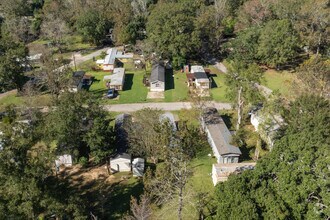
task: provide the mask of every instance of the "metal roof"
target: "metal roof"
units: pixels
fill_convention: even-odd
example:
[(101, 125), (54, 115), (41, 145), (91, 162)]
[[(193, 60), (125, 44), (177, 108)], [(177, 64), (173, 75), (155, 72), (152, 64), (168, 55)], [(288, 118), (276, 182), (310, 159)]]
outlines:
[(108, 64), (113, 65), (115, 62), (117, 51), (117, 49), (115, 48), (110, 48), (112, 49), (107, 50), (107, 54), (109, 54), (105, 57), (104, 62), (104, 64)]
[(150, 78), (150, 82), (153, 82), (158, 81), (165, 82), (165, 67), (163, 65), (159, 64), (154, 64), (152, 67), (152, 69)]
[(232, 137), (232, 136), (229, 130), (225, 124), (222, 118), (219, 114), (215, 108), (208, 108), (203, 114), (203, 120), (208, 131), (209, 131), (211, 138), (215, 145), (220, 155), (232, 154), (236, 154), (240, 155), (242, 154), (239, 148), (230, 144)]
[(123, 85), (124, 80), (125, 76), (125, 69), (123, 68), (114, 68), (113, 73), (110, 77), (111, 80), (110, 85)]

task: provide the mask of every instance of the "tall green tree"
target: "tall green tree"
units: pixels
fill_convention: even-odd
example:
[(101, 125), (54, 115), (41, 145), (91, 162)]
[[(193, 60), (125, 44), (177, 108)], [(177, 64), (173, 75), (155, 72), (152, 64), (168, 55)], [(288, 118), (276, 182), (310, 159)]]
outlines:
[(8, 33), (6, 33), (4, 29), (0, 36), (0, 91), (2, 92), (7, 91), (11, 89), (16, 89), (21, 90), (24, 84), (24, 71), (27, 66), (28, 62), (27, 63), (26, 57), (28, 54), (28, 50), (23, 43), (17, 42), (12, 40)]
[(110, 121), (106, 114), (92, 96), (85, 92), (71, 93), (67, 92), (62, 94), (55, 104), (56, 104), (56, 108), (49, 113), (45, 121), (45, 136), (49, 142), (55, 141), (57, 147), (56, 149), (57, 153), (69, 153), (75, 156), (76, 158), (94, 156), (96, 161), (99, 162), (107, 158), (115, 149), (112, 141), (113, 137), (113, 133), (109, 124)]
[(0, 126), (2, 132), (1, 136), (0, 165), (0, 207), (1, 211), (0, 216), (3, 219), (35, 219), (43, 216), (54, 215), (59, 218), (67, 217), (71, 218), (84, 219), (86, 218), (83, 202), (70, 188), (66, 183), (53, 176), (52, 170), (55, 156), (51, 147), (40, 140), (40, 134), (37, 127), (39, 123), (31, 123), (20, 122), (17, 113), (10, 118), (13, 120), (4, 119)]
[(228, 96), (236, 103), (236, 107), (238, 112), (238, 120), (236, 126), (236, 130), (239, 130), (243, 115), (244, 106), (248, 106), (250, 104), (256, 104), (262, 100), (263, 98), (258, 89), (259, 88), (255, 85), (260, 83), (263, 75), (263, 73), (259, 67), (255, 64), (251, 64), (247, 65), (243, 63), (236, 60), (236, 61), (232, 62), (227, 75), (226, 76), (226, 83), (228, 87)]
[(262, 28), (259, 40), (258, 50), (257, 54), (261, 62), (266, 64), (272, 67), (277, 67), (291, 61), (296, 57), (299, 44), (298, 38), (291, 24), (288, 20), (272, 20), (266, 23), (265, 27)]
[(195, 31), (194, 22), (195, 16), (194, 12), (194, 8), (186, 2), (180, 2), (176, 3), (160, 3), (155, 6), (150, 15), (146, 26), (147, 30), (148, 40), (152, 45), (156, 53), (164, 58), (186, 58), (191, 55), (198, 51), (200, 44), (199, 40), (198, 35)]
[(330, 180), (328, 165), (330, 161), (329, 155), (330, 151), (329, 112), (330, 103), (323, 98), (315, 96), (304, 96), (299, 98), (286, 110), (285, 119), (288, 124), (283, 136), (275, 145), (272, 151), (265, 157), (259, 160), (255, 170), (243, 172), (242, 174), (230, 176), (227, 182), (218, 184), (217, 189), (216, 188), (218, 205), (217, 217), (220, 219), (261, 219), (327, 219), (330, 215), (329, 205), (330, 205), (328, 185)]
[(97, 11), (92, 9), (88, 9), (88, 10), (81, 14), (80, 15), (77, 19), (76, 23), (76, 27), (78, 31), (84, 38), (86, 40), (93, 43), (98, 44), (100, 43), (102, 39), (104, 39), (109, 27), (109, 25), (105, 19)]

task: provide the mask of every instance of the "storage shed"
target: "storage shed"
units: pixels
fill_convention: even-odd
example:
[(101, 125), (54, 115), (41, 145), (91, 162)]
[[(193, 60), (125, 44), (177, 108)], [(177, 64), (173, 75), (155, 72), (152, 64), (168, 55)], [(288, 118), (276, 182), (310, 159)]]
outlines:
[(144, 172), (145, 164), (145, 160), (142, 158), (135, 158), (132, 163), (132, 166), (133, 176), (137, 176), (139, 177), (143, 176)]
[(114, 157), (110, 159), (110, 162), (111, 172), (124, 172), (131, 171), (131, 155), (124, 153), (120, 154), (118, 154)]

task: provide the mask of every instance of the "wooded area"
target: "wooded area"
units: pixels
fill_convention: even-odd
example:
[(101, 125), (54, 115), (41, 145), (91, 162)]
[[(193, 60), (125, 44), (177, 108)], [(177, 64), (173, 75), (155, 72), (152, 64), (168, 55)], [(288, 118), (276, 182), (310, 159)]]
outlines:
[[(49, 107), (40, 109), (31, 107), (29, 101), (23, 107), (7, 106), (0, 112), (0, 219), (175, 219), (330, 219), (330, 194), (329, 190), (330, 174), (330, 103), (330, 29), (329, 25), (330, 5), (329, 0), (83, 0), (0, 0), (0, 94), (17, 88), (18, 96), (49, 95)], [(147, 108), (132, 113), (121, 127), (127, 146), (119, 146), (116, 114), (107, 112), (100, 97), (88, 91), (71, 92), (72, 74), (78, 66), (69, 65), (71, 54), (84, 47), (92, 49), (122, 46), (135, 54), (139, 54), (148, 65), (153, 61), (165, 60), (177, 72), (184, 71), (184, 66), (193, 64), (214, 65), (220, 62), (225, 63), (228, 71), (222, 73), (224, 96), (232, 102), (233, 111), (220, 113), (233, 136), (231, 143), (243, 151), (240, 161), (257, 162), (255, 169), (230, 175), (227, 182), (218, 183), (213, 191), (211, 180), (205, 184), (203, 177), (211, 178), (209, 173), (214, 159), (208, 156), (211, 151), (206, 133), (200, 126), (201, 116), (209, 99), (191, 95), (192, 110), (176, 112), (181, 118), (173, 124), (170, 119), (161, 120), (164, 111)], [(111, 160), (123, 148), (134, 157), (146, 159), (146, 171), (142, 178), (112, 173)], [(290, 84), (292, 98), (274, 91), (269, 94), (260, 88), (268, 69), (280, 74), (284, 71), (295, 79)], [(265, 120), (266, 126), (279, 118), (284, 120), (274, 138), (274, 145), (270, 147), (261, 134), (251, 129), (251, 115), (261, 110), (273, 119)], [(72, 156), (74, 165), (80, 164), (77, 173), (60, 172), (55, 164), (56, 157), (66, 154)], [(105, 177), (98, 177), (87, 183), (79, 174), (103, 167), (107, 172)], [(31, 45), (36, 46), (41, 53), (40, 63), (35, 66), (31, 60)], [(272, 133), (268, 126), (265, 134)], [(36, 83), (28, 84), (35, 77)], [(72, 39), (79, 39), (74, 44)], [(100, 57), (106, 56), (104, 51)]]

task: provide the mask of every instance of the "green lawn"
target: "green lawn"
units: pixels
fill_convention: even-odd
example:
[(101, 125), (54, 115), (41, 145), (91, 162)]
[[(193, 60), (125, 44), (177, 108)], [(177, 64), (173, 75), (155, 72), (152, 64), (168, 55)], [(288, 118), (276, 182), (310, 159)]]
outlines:
[(166, 74), (166, 78), (165, 97), (165, 102), (167, 102), (186, 101), (188, 97), (188, 87), (186, 83), (187, 79), (185, 74), (178, 71), (176, 71), (173, 76), (172, 72), (167, 72)]
[(211, 87), (211, 96), (214, 101), (223, 102), (230, 102), (230, 101), (226, 96), (226, 90), (227, 86), (225, 84), (225, 74), (219, 71), (219, 70), (212, 66), (207, 67), (210, 69), (213, 76), (212, 78), (213, 80)]
[[(148, 90), (146, 86), (145, 88), (142, 82), (143, 80), (144, 71), (132, 71), (129, 69), (126, 71), (124, 89), (123, 91), (119, 91), (119, 98), (114, 100), (108, 99), (103, 99), (104, 103), (109, 104), (129, 103), (142, 102), (146, 102), (147, 94)], [(97, 72), (93, 71), (87, 72), (95, 77), (93, 84), (91, 86), (89, 91), (97, 95), (101, 98), (104, 96), (107, 90), (105, 83), (103, 80), (103, 76), (111, 74), (109, 72), (105, 72), (101, 71)]]
[(9, 95), (8, 95), (0, 99), (0, 109), (2, 109), (9, 105), (22, 106), (28, 106), (32, 107), (45, 106), (50, 104), (51, 103), (51, 99), (50, 95), (40, 95), (32, 97), (22, 96), (17, 96), (16, 93), (14, 93)]
[(283, 95), (288, 98), (292, 97), (291, 91), (292, 89), (291, 85), (292, 85), (295, 76), (293, 74), (286, 71), (279, 72), (274, 70), (269, 70), (265, 72), (264, 79), (262, 83), (262, 84), (271, 89), (274, 91), (277, 90)]

